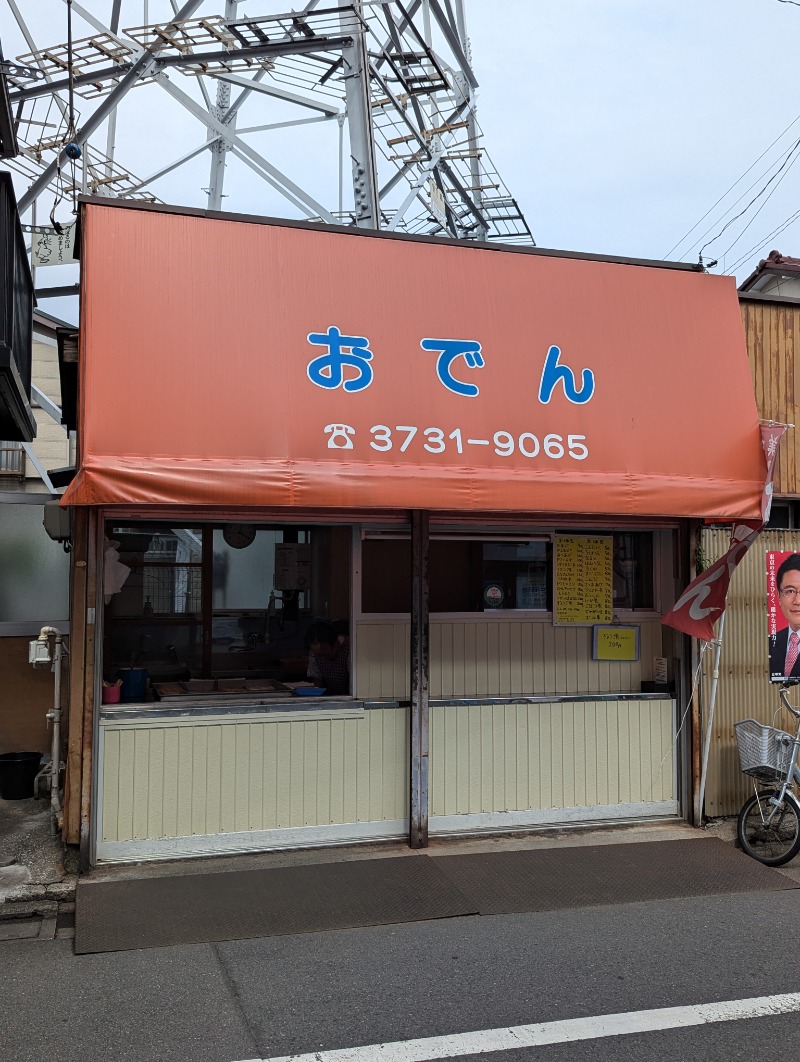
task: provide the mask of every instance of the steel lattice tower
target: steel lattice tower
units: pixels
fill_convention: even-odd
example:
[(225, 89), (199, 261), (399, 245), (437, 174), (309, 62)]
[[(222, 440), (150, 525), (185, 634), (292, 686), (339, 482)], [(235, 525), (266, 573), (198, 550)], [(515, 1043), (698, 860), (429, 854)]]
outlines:
[[(235, 159), (282, 196), (289, 217), (469, 240), (534, 243), (523, 214), (496, 171), (485, 148), (475, 109), (477, 82), (472, 66), (463, 0), (360, 0), (331, 7), (309, 0), (301, 10), (287, 14), (251, 12), (276, 7), (275, 0), (144, 0), (95, 0), (90, 9), (74, 0), (63, 0), (64, 22), (71, 28), (67, 42), (42, 48), (16, 0), (4, 1), (29, 50), (12, 61), (0, 62), (11, 129), (6, 133), (18, 152), (5, 150), (7, 164), (18, 173), (20, 211), (29, 228), (42, 227), (58, 202), (68, 203), (81, 193), (158, 201), (159, 179), (207, 153), (210, 159), (205, 205), (212, 210), (241, 208), (227, 164)], [(144, 85), (156, 85), (198, 123), (200, 141), (174, 160), (149, 156), (146, 136), (135, 142), (135, 160), (121, 157), (117, 136), (131, 112), (131, 96)], [(262, 147), (277, 130), (330, 122), (338, 124), (338, 203), (324, 203), (309, 190), (308, 170), (321, 148), (311, 148), (302, 172), (291, 174), (279, 151)], [(146, 16), (159, 5), (167, 13), (162, 20), (131, 26), (125, 20), (133, 10)], [(154, 167), (148, 177), (135, 176), (128, 162)], [(66, 147), (70, 141), (80, 147), (80, 159), (70, 159)], [(77, 37), (78, 19), (94, 33)], [(349, 155), (350, 180), (344, 177)]]

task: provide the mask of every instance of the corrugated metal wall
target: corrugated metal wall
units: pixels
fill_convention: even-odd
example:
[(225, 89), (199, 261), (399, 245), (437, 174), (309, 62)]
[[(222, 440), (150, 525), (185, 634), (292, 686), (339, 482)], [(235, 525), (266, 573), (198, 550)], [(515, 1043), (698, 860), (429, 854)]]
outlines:
[[(430, 625), (430, 694), (431, 698), (531, 695), (640, 692), (642, 681), (652, 679), (652, 658), (662, 655), (661, 626), (657, 621), (640, 623), (640, 661), (629, 663), (592, 660), (592, 629), (588, 627), (554, 627), (551, 623), (507, 620), (495, 622), (480, 616), (474, 621), (432, 621)], [(409, 694), (409, 624), (359, 622), (357, 630), (357, 695), (362, 698), (407, 698)]]
[[(705, 801), (706, 815), (715, 816), (736, 815), (753, 786), (740, 772), (733, 725), (738, 719), (753, 718), (770, 723), (779, 704), (776, 687), (769, 681), (768, 643), (766, 601), (766, 551), (800, 550), (800, 531), (765, 531), (735, 569), (729, 590), (706, 787)], [(705, 529), (701, 536), (706, 563), (711, 563), (725, 552), (730, 540), (730, 530)], [(707, 650), (703, 659), (702, 680), (703, 733), (710, 695), (714, 658), (714, 646)], [(780, 712), (777, 725), (795, 730), (785, 712)]]
[[(800, 348), (800, 306), (765, 301), (761, 302), (745, 299), (740, 302), (759, 415), (763, 418), (798, 425), (797, 401), (800, 394), (797, 377), (800, 367), (795, 358), (795, 350)], [(794, 430), (785, 434), (780, 446), (774, 483), (776, 494), (798, 495), (798, 473), (800, 466), (800, 432)]]
[(102, 842), (187, 836), (408, 818), (408, 709), (385, 709), (365, 712), (363, 718), (284, 721), (230, 722), (197, 720), (112, 723), (101, 726), (100, 736), (103, 746), (102, 805)]
[(431, 816), (655, 802), (674, 798), (672, 740), (675, 702), (667, 699), (644, 701), (583, 701), (529, 704), (433, 706), (430, 713), (430, 812)]

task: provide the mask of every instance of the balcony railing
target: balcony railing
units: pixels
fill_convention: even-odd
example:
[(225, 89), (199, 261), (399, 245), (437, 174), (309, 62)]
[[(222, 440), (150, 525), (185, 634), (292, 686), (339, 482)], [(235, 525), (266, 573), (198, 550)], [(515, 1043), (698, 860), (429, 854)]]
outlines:
[(21, 479), (25, 479), (25, 452), (20, 443), (0, 442), (0, 477), (15, 477)]

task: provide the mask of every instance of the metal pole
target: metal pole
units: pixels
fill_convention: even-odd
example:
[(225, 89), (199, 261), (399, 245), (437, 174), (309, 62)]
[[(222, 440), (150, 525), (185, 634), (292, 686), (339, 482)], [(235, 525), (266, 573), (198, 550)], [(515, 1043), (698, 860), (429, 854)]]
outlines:
[[(357, 227), (380, 229), (380, 212), (376, 173), (375, 154), (370, 97), (370, 76), (369, 57), (363, 32), (356, 32), (350, 45), (342, 48), (345, 72), (346, 111), (348, 123), (353, 185), (355, 222)], [(343, 34), (347, 32), (350, 22), (344, 9), (341, 18)], [(354, 9), (361, 16), (361, 0), (355, 0)]]
[[(479, 211), (483, 216), (483, 191), (481, 187), (481, 166), (477, 151), (477, 147), (479, 136), (476, 118), (475, 94), (467, 78), (460, 78), (460, 88), (470, 105), (467, 118), (470, 159), (469, 163), (474, 201)], [(455, 0), (456, 16), (459, 34), (466, 57), (471, 67), (472, 61), (471, 49), (466, 27), (466, 21), (463, 0)], [(477, 236), (481, 240), (486, 240), (488, 236), (488, 227), (485, 222), (480, 222)]]
[(716, 646), (707, 724), (702, 763), (698, 806), (699, 810), (699, 819), (697, 826), (702, 823), (703, 806), (710, 745), (719, 676), (719, 667), (721, 655), (723, 635), (725, 623), (725, 611), (723, 611), (719, 623), (717, 637), (714, 642)]
[[(211, 161), (207, 204), (208, 210), (222, 210), (223, 188), (228, 142), (209, 130), (208, 137), (210, 142)], [(233, 112), (229, 118), (225, 117), (230, 107), (231, 97), (231, 84), (221, 80), (217, 84), (216, 105), (213, 112), (217, 119), (229, 125), (232, 132), (235, 128), (238, 112)], [(228, 23), (237, 17), (238, 0), (226, 0), (225, 11), (225, 19)]]
[(52, 720), (53, 728), (51, 751), (51, 832), (54, 837), (60, 832), (62, 824), (60, 793), (61, 743), (61, 678), (63, 651), (61, 633), (55, 636), (54, 657), (54, 670), (55, 674), (54, 689), (54, 704), (52, 712), (47, 715)]
[(416, 510), (411, 513), (411, 568), (412, 590), (410, 643), (410, 737), (411, 741), (410, 756), (410, 813), (409, 846), (413, 848), (425, 848), (428, 844), (428, 756), (429, 734), (429, 584), (428, 580), (429, 536), (429, 513)]

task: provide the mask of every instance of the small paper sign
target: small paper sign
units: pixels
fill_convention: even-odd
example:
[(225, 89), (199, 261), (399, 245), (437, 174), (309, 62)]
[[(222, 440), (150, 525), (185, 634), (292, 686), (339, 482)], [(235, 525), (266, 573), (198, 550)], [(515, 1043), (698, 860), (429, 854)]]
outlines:
[(656, 684), (666, 685), (668, 681), (667, 659), (662, 657), (654, 657), (654, 664), (653, 679)]
[(32, 237), (31, 253), (33, 267), (39, 267), (53, 265), (74, 263), (76, 260), (73, 253), (75, 230), (75, 223), (63, 226), (60, 234), (53, 229), (34, 233)]
[(593, 626), (593, 660), (634, 661), (639, 660), (639, 627), (618, 625)]

